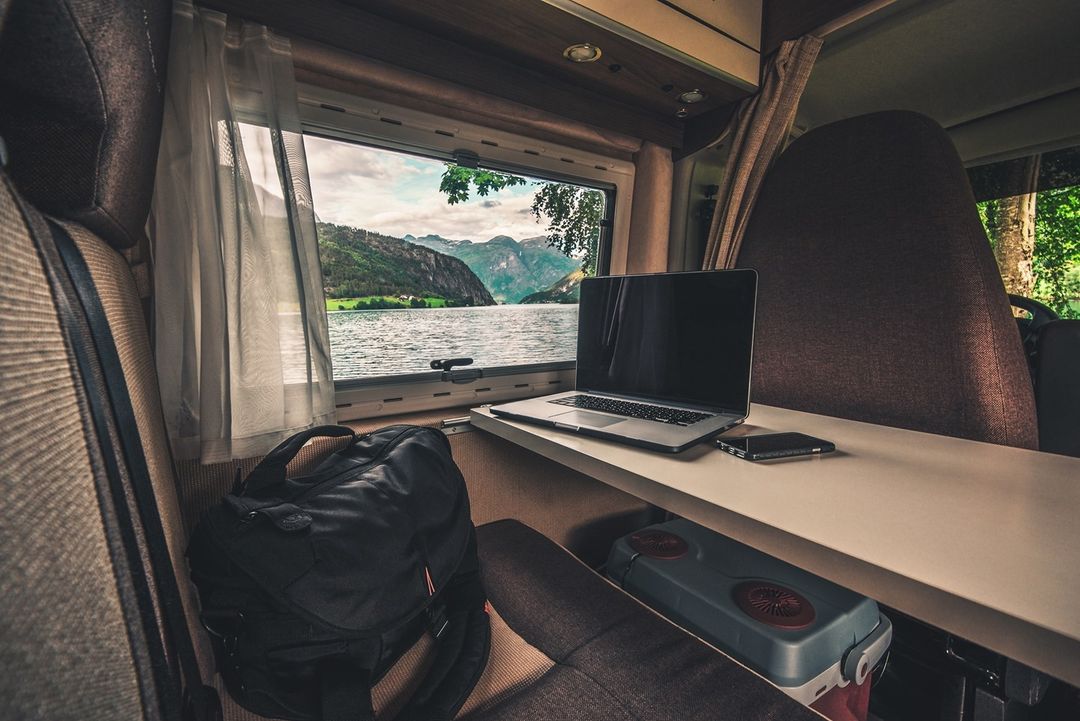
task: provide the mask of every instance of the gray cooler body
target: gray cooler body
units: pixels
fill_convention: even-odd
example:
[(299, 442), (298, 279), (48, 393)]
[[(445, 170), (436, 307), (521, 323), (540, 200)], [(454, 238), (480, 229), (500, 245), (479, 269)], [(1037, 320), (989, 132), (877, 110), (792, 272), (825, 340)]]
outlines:
[(680, 519), (646, 528), (616, 541), (607, 562), (608, 578), (665, 616), (754, 669), (802, 703), (810, 705), (836, 689), (863, 685), (891, 642), (891, 626), (874, 601), (688, 521)]

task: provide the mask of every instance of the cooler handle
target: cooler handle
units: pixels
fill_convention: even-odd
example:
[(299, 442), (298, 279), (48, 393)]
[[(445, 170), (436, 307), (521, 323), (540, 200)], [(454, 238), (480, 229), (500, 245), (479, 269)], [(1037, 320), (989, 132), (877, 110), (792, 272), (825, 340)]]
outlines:
[(883, 615), (879, 615), (879, 623), (871, 633), (858, 644), (848, 651), (843, 660), (842, 667), (842, 676), (849, 681), (854, 681), (856, 685), (862, 685), (872, 670), (890, 646), (892, 637), (892, 623)]

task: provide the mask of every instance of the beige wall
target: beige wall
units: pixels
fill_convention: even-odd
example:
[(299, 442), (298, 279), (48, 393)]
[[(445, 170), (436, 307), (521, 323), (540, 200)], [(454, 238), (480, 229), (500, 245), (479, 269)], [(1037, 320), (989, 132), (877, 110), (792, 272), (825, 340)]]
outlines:
[[(468, 485), (474, 523), (479, 524), (506, 518), (521, 520), (567, 548), (591, 565), (602, 564), (613, 539), (650, 522), (650, 507), (636, 498), (479, 430), (473, 429), (449, 435), (452, 451)], [(178, 463), (179, 487), (185, 527), (189, 533), (203, 512), (220, 501), (232, 485), (238, 468), (245, 476), (260, 459), (252, 458), (235, 463), (203, 465), (191, 461)], [(396, 423), (439, 426), (443, 419), (463, 416), (467, 408), (347, 423), (360, 433)], [(308, 471), (330, 452), (341, 445), (341, 440), (320, 439), (308, 445), (290, 466), (290, 473), (299, 474)]]

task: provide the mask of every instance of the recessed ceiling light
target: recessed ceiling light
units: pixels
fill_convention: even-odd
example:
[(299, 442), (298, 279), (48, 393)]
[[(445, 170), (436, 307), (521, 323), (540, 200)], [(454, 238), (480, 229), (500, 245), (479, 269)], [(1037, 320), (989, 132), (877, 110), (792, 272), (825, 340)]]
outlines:
[(683, 103), (691, 104), (703, 101), (708, 96), (704, 92), (698, 89), (693, 89), (682, 93), (678, 96), (678, 100)]
[(576, 63), (584, 63), (593, 62), (597, 60), (601, 57), (602, 53), (601, 49), (594, 45), (587, 43), (581, 43), (569, 46), (563, 52), (563, 56), (569, 60)]

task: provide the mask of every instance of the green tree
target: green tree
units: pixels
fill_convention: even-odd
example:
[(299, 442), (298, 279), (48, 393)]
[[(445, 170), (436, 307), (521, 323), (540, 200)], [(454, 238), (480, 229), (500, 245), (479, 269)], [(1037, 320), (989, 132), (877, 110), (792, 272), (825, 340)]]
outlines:
[(1035, 295), (1063, 317), (1080, 318), (1080, 185), (1039, 192), (1036, 205), (1036, 237), (1034, 259), (1036, 278)]
[[(1080, 318), (1080, 184), (1060, 188), (1038, 191), (1035, 201), (1034, 249), (1032, 255), (1032, 269), (1034, 276), (1034, 285), (1030, 296), (1050, 306), (1064, 318)], [(1003, 199), (985, 201), (978, 204), (979, 214), (996, 255), (1001, 256), (999, 219), (1003, 214), (1002, 207)]]
[(1005, 287), (1010, 293), (1030, 297), (1034, 291), (1035, 281), (1034, 256), (1035, 248), (1037, 187), (1041, 156), (1037, 154), (1000, 164), (1002, 174), (1005, 185), (1023, 193), (998, 199), (984, 212), (984, 221)]
[(440, 184), (440, 191), (447, 195), (447, 202), (451, 205), (467, 201), (473, 188), (479, 197), (510, 187), (536, 183), (541, 185), (534, 198), (531, 210), (537, 221), (548, 223), (547, 236), (548, 243), (569, 257), (581, 257), (583, 270), (589, 275), (596, 275), (597, 252), (604, 207), (604, 195), (601, 191), (568, 184), (545, 181), (529, 181), (519, 176), (495, 171), (468, 168), (447, 163)]
[(447, 194), (447, 202), (451, 205), (467, 201), (470, 196), (470, 186), (474, 187), (478, 196), (486, 196), (493, 191), (498, 191), (508, 187), (526, 185), (528, 181), (520, 176), (493, 171), (463, 167), (453, 164), (447, 164), (440, 182), (440, 191)]
[(558, 249), (569, 257), (581, 256), (583, 269), (589, 277), (596, 274), (597, 256), (601, 223), (604, 207), (604, 197), (602, 191), (566, 184), (548, 182), (544, 184), (533, 199), (532, 211), (537, 220), (547, 218), (549, 224), (547, 231), (549, 245)]

